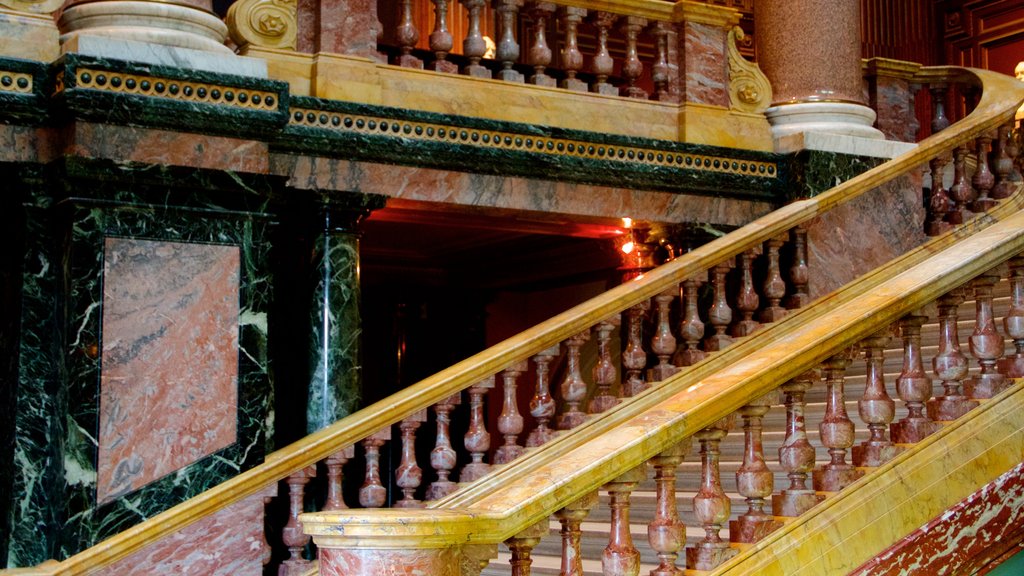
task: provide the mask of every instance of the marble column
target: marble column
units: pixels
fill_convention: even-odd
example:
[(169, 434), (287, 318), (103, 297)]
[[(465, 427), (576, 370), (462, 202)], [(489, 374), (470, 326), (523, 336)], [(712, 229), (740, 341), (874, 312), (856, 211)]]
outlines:
[(861, 68), (860, 23), (860, 3), (848, 0), (808, 0), (800, 2), (781, 0), (760, 0), (754, 5), (759, 64), (771, 83), (773, 91), (773, 104), (766, 112), (778, 148), (780, 139), (802, 133), (821, 133), (877, 139), (883, 138), (882, 132), (874, 128), (875, 113), (866, 105)]
[(313, 239), (311, 267), (312, 303), (310, 307), (309, 384), (306, 412), (307, 432), (312, 433), (351, 413), (358, 408), (361, 389), (360, 343), (361, 335), (359, 272), (359, 224), (372, 210), (383, 206), (382, 198), (357, 195), (354, 200), (340, 204), (329, 200), (322, 203), (310, 224), (317, 227), (310, 230)]

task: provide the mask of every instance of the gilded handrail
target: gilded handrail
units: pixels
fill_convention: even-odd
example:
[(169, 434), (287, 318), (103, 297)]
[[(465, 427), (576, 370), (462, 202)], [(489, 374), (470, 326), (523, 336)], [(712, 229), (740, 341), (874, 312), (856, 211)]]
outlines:
[(1013, 78), (986, 71), (948, 67), (922, 69), (923, 74), (943, 75), (951, 81), (974, 81), (983, 89), (978, 105), (969, 116), (944, 131), (921, 141), (915, 149), (813, 198), (794, 202), (651, 272), (642, 279), (615, 288), (431, 376), (379, 402), (365, 408), (270, 455), (263, 464), (245, 472), (61, 562), (45, 564), (16, 572), (20, 574), (56, 575), (61, 574), (89, 574), (142, 548), (148, 543), (175, 532), (204, 517), (241, 500), (303, 468), (310, 466), (382, 429), (459, 392), (514, 363), (586, 329), (608, 317), (677, 285), (680, 281), (781, 234), (924, 163), (928, 160), (1010, 120), (1024, 97), (1024, 92)]

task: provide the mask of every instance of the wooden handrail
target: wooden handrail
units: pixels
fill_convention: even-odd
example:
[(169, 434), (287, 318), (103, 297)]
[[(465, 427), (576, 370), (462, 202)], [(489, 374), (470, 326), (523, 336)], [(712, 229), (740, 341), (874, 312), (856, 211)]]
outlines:
[(987, 71), (944, 67), (923, 70), (931, 74), (942, 74), (953, 80), (975, 80), (983, 90), (976, 110), (947, 130), (923, 140), (916, 148), (817, 197), (794, 202), (649, 273), (645, 277), (613, 289), (452, 366), (267, 456), (265, 463), (247, 471), (63, 561), (16, 572), (20, 574), (54, 575), (91, 573), (140, 549), (144, 545), (173, 533), (248, 496), (373, 434), (470, 386), (520, 360), (556, 344), (610, 316), (643, 301), (720, 262), (763, 243), (922, 164), (943, 151), (949, 150), (1011, 119), (1024, 97), (1024, 89), (1012, 78)]

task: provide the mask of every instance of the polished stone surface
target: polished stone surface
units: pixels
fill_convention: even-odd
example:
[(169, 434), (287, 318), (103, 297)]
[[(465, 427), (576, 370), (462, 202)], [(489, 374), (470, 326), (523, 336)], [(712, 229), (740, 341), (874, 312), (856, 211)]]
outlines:
[(62, 52), (71, 52), (86, 56), (127, 61), (155, 65), (192, 69), (215, 73), (260, 78), (267, 78), (267, 62), (261, 59), (239, 56), (231, 54), (218, 54), (207, 51), (157, 44), (126, 39), (87, 35), (82, 35), (68, 40), (61, 47)]

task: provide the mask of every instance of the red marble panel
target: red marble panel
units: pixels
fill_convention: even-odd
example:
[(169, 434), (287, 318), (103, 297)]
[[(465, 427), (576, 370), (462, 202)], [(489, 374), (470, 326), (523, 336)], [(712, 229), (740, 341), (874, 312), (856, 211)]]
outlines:
[(1016, 547), (1024, 535), (1024, 464), (1020, 464), (903, 539), (853, 572), (851, 576), (881, 576), (911, 574), (967, 574), (986, 573), (999, 562), (1008, 558), (1007, 551), (1020, 549)]
[(64, 153), (89, 158), (106, 158), (122, 162), (134, 162), (194, 167), (257, 173), (266, 172), (268, 168), (268, 147), (267, 143), (234, 138), (186, 133), (163, 130), (78, 122), (65, 131)]
[(878, 75), (869, 84), (869, 101), (872, 108), (876, 111), (877, 117), (875, 126), (885, 134), (886, 139), (907, 142), (916, 142), (919, 124), (913, 102), (913, 92), (907, 80)]
[(320, 576), (457, 576), (461, 574), (460, 563), (460, 555), (455, 548), (418, 550), (412, 549), (399, 550), (395, 549), (342, 549), (320, 548)]
[(173, 472), (236, 441), (237, 429), (237, 365), (240, 261), (238, 247), (110, 238), (105, 243), (102, 314), (102, 361), (99, 418), (97, 501), (102, 503)]
[(692, 102), (726, 107), (730, 107), (728, 68), (728, 59), (726, 55), (726, 31), (721, 27), (685, 21), (681, 38), (681, 58), (680, 90), (683, 102)]
[(99, 576), (150, 576), (156, 574), (207, 576), (256, 576), (262, 574), (265, 554), (269, 554), (264, 537), (264, 515), (265, 499), (276, 495), (276, 483), (266, 490), (216, 512), (161, 540), (152, 543), (98, 572)]

